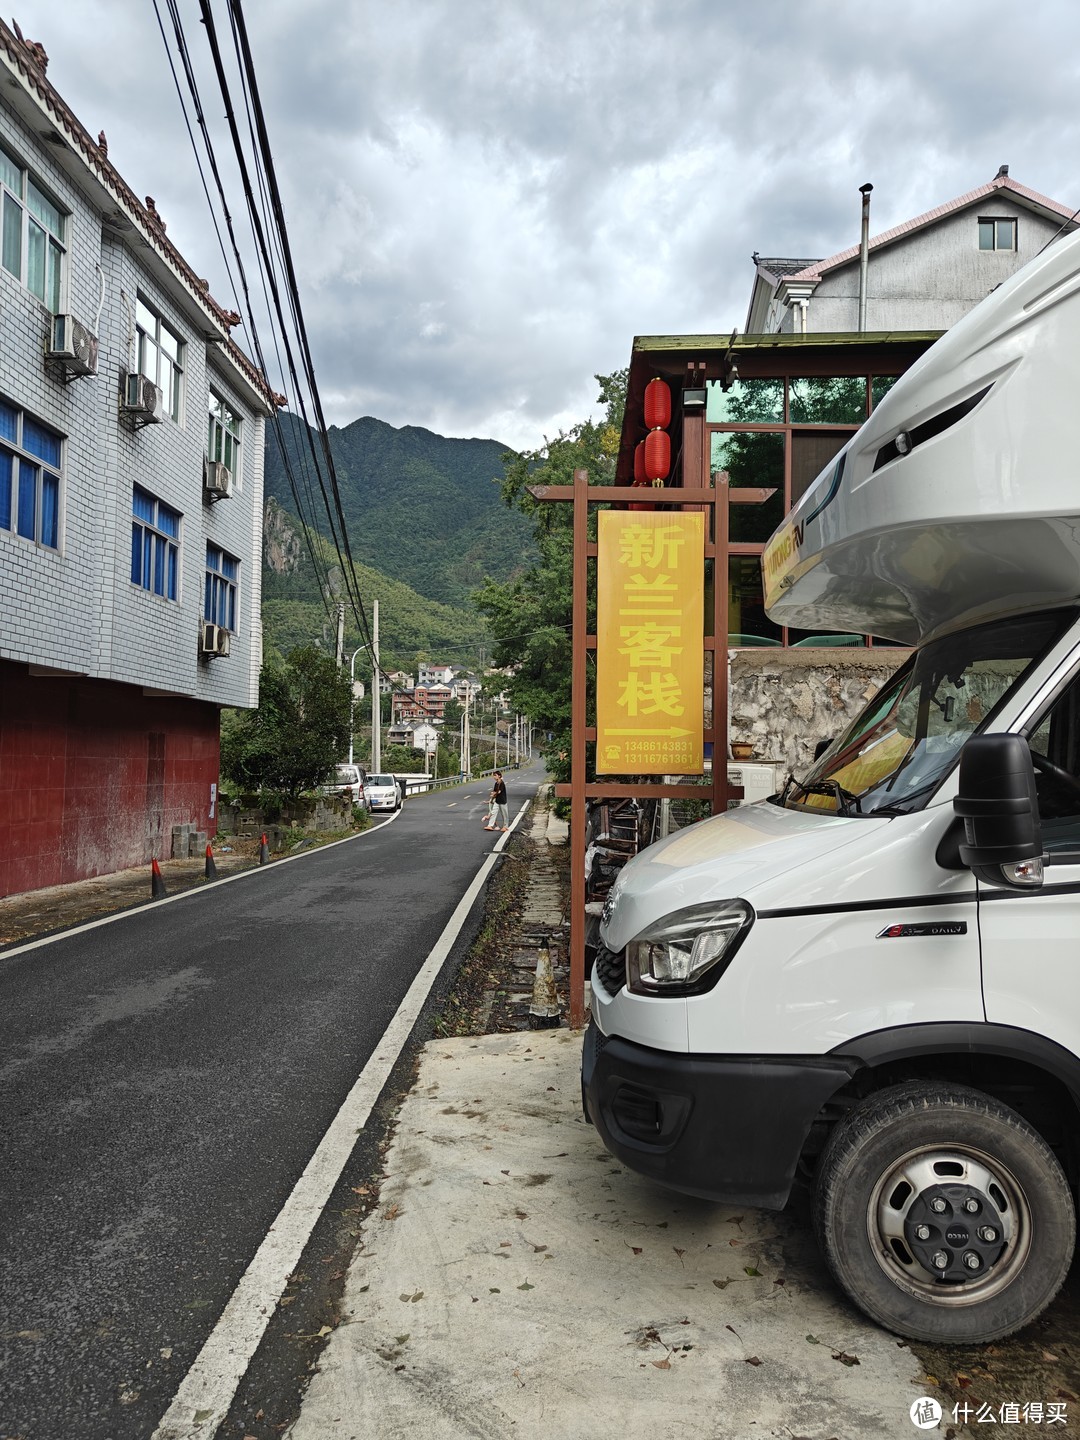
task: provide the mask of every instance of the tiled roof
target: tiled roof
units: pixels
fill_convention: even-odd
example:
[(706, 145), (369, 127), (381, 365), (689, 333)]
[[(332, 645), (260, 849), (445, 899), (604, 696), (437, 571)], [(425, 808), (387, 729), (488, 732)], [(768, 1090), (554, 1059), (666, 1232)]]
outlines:
[[(871, 251), (968, 207), (977, 202), (1002, 191), (1010, 192), (1019, 198), (1068, 222), (1075, 218), (1075, 211), (1019, 183), (1007, 175), (998, 174), (993, 180), (870, 239), (869, 246)], [(826, 272), (857, 259), (860, 253), (860, 245), (854, 245), (826, 259), (808, 263), (805, 269), (787, 274), (784, 278), (812, 282), (819, 281)]]
[(817, 260), (803, 259), (769, 258), (760, 257), (755, 254), (753, 258), (759, 271), (763, 271), (775, 277), (780, 278), (801, 272), (822, 262)]
[(223, 345), (231, 360), (271, 407), (285, 399), (274, 394), (264, 376), (228, 334), (241, 317), (223, 307), (210, 295), (206, 281), (198, 276), (165, 234), (165, 226), (153, 206), (142, 203), (107, 158), (107, 145), (93, 139), (46, 77), (47, 56), (40, 45), (22, 39), (0, 19), (0, 55), (5, 56), (19, 76), (25, 89), (34, 95), (49, 114), (93, 177), (113, 198), (147, 243), (183, 282), (193, 298), (225, 334)]

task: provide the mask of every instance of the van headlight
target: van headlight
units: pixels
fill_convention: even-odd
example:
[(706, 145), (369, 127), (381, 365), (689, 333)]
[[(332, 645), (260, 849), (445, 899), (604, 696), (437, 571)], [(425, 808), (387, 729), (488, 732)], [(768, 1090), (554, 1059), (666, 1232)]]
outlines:
[(746, 901), (735, 899), (695, 905), (671, 914), (630, 941), (626, 948), (627, 987), (633, 994), (659, 996), (683, 996), (701, 993), (709, 989), (719, 980), (753, 922), (754, 912)]

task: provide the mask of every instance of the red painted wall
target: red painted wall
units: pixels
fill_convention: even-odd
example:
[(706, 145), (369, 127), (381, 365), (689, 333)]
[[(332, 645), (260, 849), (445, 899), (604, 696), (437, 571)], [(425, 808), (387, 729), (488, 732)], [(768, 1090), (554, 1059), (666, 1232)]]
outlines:
[(146, 697), (137, 687), (88, 679), (31, 676), (25, 666), (0, 660), (0, 896), (107, 873), (169, 855), (172, 824), (191, 823), (214, 834), (217, 824), (209, 818), (211, 787), (219, 778), (219, 711), (215, 706), (188, 699)]

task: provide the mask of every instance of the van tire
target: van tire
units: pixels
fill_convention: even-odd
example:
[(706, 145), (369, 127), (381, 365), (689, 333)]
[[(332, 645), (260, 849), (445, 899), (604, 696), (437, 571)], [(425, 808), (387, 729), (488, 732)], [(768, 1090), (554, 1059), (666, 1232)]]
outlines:
[[(1076, 1211), (1064, 1170), (1042, 1136), (1013, 1110), (981, 1092), (960, 1086), (907, 1083), (873, 1094), (836, 1125), (822, 1154), (815, 1182), (812, 1216), (817, 1239), (831, 1275), (842, 1291), (873, 1320), (901, 1337), (938, 1343), (973, 1344), (999, 1339), (1030, 1323), (1056, 1296), (1069, 1270), (1075, 1241)], [(986, 1267), (977, 1277), (943, 1282), (917, 1258), (921, 1253), (928, 1266), (943, 1257), (958, 1271), (972, 1254), (979, 1263), (984, 1249)], [(937, 1230), (931, 1204), (947, 1193), (948, 1216)], [(919, 1253), (912, 1248), (916, 1223), (931, 1235)], [(983, 1234), (1006, 1240), (1003, 1246), (977, 1249)], [(979, 1207), (974, 1219), (963, 1212), (968, 1206)]]

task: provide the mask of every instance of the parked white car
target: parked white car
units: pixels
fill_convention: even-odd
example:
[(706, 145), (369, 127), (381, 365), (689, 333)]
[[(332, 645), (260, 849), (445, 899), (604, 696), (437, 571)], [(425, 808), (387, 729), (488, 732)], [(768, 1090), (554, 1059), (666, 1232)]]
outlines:
[(388, 811), (395, 812), (401, 808), (403, 800), (401, 787), (393, 774), (371, 774), (366, 779), (365, 790), (369, 808), (372, 812), (379, 811)]

